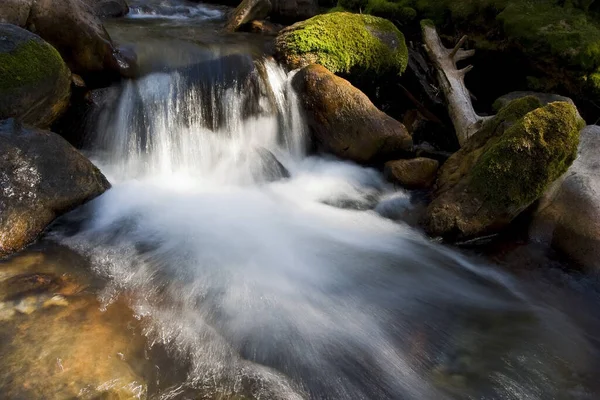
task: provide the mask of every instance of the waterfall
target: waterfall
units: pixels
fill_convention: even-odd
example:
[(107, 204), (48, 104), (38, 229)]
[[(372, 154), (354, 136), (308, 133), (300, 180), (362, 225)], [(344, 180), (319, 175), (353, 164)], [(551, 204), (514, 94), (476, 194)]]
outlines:
[[(571, 346), (557, 346), (556, 328), (574, 330), (567, 321), (544, 309), (544, 319), (512, 277), (432, 242), (407, 225), (382, 218), (375, 210), (391, 195), (405, 200), (394, 207), (409, 207), (408, 195), (386, 183), (378, 171), (325, 156), (307, 155), (308, 136), (298, 101), (290, 83), (291, 76), (273, 62), (239, 54), (217, 55), (207, 61), (150, 74), (115, 87), (117, 101), (106, 103), (95, 120), (97, 136), (92, 138), (91, 155), (112, 182), (113, 188), (87, 205), (64, 217), (50, 235), (88, 257), (96, 273), (109, 282), (100, 295), (104, 307), (126, 294), (136, 315), (145, 321), (145, 333), (151, 342), (165, 347), (172, 358), (181, 360), (179, 380), (162, 388), (158, 383), (151, 398), (228, 398), (233, 395), (261, 399), (427, 399), (464, 398), (465, 390), (475, 398), (551, 398), (563, 380), (557, 359), (577, 363), (584, 357)], [(466, 389), (455, 387), (464, 380)], [(546, 348), (557, 349), (549, 356)]]
[[(248, 57), (235, 56), (209, 61), (185, 70), (166, 73), (153, 73), (135, 81), (128, 81), (121, 87), (118, 103), (105, 108), (99, 119), (105, 123), (93, 147), (104, 149), (105, 155), (97, 161), (106, 166), (108, 175), (117, 180), (154, 176), (184, 174), (223, 183), (248, 184), (263, 180), (268, 170), (266, 163), (277, 162), (287, 163), (300, 160), (304, 153), (306, 130), (296, 95), (292, 89), (288, 75), (272, 60), (253, 61)], [(224, 66), (232, 60), (243, 64), (238, 73), (221, 76)]]

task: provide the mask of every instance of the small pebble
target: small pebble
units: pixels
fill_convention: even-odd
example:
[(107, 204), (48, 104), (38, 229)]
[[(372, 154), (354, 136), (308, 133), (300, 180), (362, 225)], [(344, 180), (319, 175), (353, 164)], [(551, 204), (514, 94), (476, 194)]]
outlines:
[(60, 295), (56, 295), (51, 298), (47, 300), (43, 303), (43, 307), (45, 308), (53, 306), (60, 306), (64, 307), (69, 305), (69, 303), (65, 297)]
[(30, 297), (23, 298), (14, 308), (15, 310), (23, 314), (28, 315), (36, 311), (37, 307), (37, 299), (34, 297)]

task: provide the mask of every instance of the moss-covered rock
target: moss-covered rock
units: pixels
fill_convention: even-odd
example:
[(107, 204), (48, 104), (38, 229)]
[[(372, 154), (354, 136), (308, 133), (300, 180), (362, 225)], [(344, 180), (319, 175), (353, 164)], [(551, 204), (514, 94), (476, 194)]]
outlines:
[(313, 141), (319, 150), (330, 153), (342, 158), (365, 164), (380, 163), (401, 157), (412, 148), (412, 140), (404, 126), (375, 107), (367, 96), (344, 79), (336, 76), (322, 66), (313, 64), (300, 70), (294, 77), (292, 82), (300, 97), (311, 131)]
[(541, 103), (534, 96), (515, 100), (506, 106), (455, 154), (444, 164), (439, 173), (435, 198), (427, 210), (426, 227), (429, 233), (454, 239), (472, 237), (495, 232), (509, 224), (516, 216), (541, 196), (546, 188), (566, 171), (576, 156), (579, 134), (583, 122), (574, 106), (565, 102), (556, 102), (540, 107)]
[(30, 125), (42, 127), (49, 126), (67, 107), (70, 95), (70, 72), (56, 49), (44, 41), (38, 36), (11, 24), (0, 24), (0, 81), (0, 119), (11, 118), (17, 118)]
[(391, 22), (384, 19), (368, 15), (355, 14), (344, 12), (336, 12), (316, 16), (308, 20), (297, 23), (281, 31), (276, 40), (276, 56), (292, 68), (300, 68), (314, 63), (323, 65), (332, 72), (347, 74), (378, 74), (387, 73), (402, 74), (406, 68), (408, 57), (408, 52), (403, 34)]

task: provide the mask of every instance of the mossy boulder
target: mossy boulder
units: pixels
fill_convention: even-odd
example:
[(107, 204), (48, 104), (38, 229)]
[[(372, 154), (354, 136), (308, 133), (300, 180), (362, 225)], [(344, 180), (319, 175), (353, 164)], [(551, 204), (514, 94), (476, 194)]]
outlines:
[(68, 106), (70, 95), (70, 72), (56, 49), (44, 41), (39, 36), (13, 25), (0, 23), (0, 119), (16, 118), (27, 124), (40, 127), (48, 127)]
[(109, 183), (97, 168), (86, 158), (59, 136), (49, 131), (25, 129), (9, 120), (0, 123), (0, 188), (0, 258), (18, 251), (35, 239), (56, 217), (103, 193), (109, 187)]
[(322, 65), (333, 73), (365, 75), (390, 73), (400, 75), (405, 71), (408, 59), (408, 52), (403, 34), (390, 21), (369, 15), (363, 15), (344, 12), (336, 12), (316, 16), (308, 20), (297, 23), (281, 31), (276, 39), (276, 57), (292, 68), (300, 68), (314, 63)]
[(294, 77), (292, 83), (299, 95), (310, 127), (313, 141), (319, 150), (333, 154), (341, 158), (364, 164), (382, 163), (392, 159), (398, 159), (412, 149), (412, 140), (404, 125), (377, 109), (365, 94), (353, 86), (346, 80), (335, 75), (322, 66), (314, 64), (300, 70)]
[(454, 239), (469, 238), (496, 232), (508, 225), (514, 218), (540, 197), (548, 187), (566, 171), (576, 157), (579, 135), (583, 122), (574, 106), (566, 102), (555, 102), (542, 106), (536, 97), (525, 97), (509, 103), (441, 167), (438, 177), (434, 201), (428, 207), (425, 224), (427, 231), (433, 235)]

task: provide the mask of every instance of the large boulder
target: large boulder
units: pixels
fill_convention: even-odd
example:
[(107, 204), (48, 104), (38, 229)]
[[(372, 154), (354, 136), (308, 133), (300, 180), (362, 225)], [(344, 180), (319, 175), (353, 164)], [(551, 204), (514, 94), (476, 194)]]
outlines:
[(586, 269), (600, 271), (600, 126), (588, 126), (581, 131), (578, 156), (565, 175), (550, 188), (541, 199), (530, 231), (532, 239), (551, 243), (553, 247), (563, 252)]
[[(125, 57), (114, 47), (108, 34), (92, 8), (82, 0), (10, 0), (0, 2), (0, 17), (18, 25), (38, 35), (57, 49), (69, 67), (71, 71), (83, 77), (86, 81), (106, 81), (117, 77), (121, 74), (126, 75), (131, 73), (130, 61)], [(19, 17), (26, 14), (26, 18)]]
[(405, 127), (399, 122), (377, 109), (365, 94), (353, 86), (346, 80), (335, 75), (322, 66), (314, 64), (300, 70), (293, 78), (292, 84), (299, 94), (312, 132), (313, 140), (322, 151), (329, 152), (339, 157), (366, 164), (384, 162), (391, 159), (395, 159), (412, 149), (412, 140)]
[(126, 15), (129, 11), (129, 7), (126, 0), (85, 0), (87, 4), (91, 7), (96, 15), (101, 18), (111, 18), (120, 17)]
[(35, 239), (44, 229), (51, 222), (58, 216), (103, 193), (110, 185), (98, 169), (86, 158), (59, 136), (49, 131), (37, 130), (26, 130), (8, 120), (0, 123), (0, 188), (0, 258), (19, 250)]
[(65, 110), (69, 103), (71, 74), (58, 52), (50, 45), (34, 34), (11, 24), (0, 23), (0, 119), (16, 118), (27, 124), (42, 127), (47, 127)]
[(0, 3), (0, 22), (12, 24), (22, 27), (25, 27), (29, 16), (29, 12), (33, 3), (33, 0), (3, 0)]
[(495, 117), (484, 124), (483, 128), (467, 141), (464, 146), (443, 165), (439, 172), (435, 197), (427, 210), (425, 224), (426, 230), (432, 235), (455, 239), (475, 237), (496, 232), (508, 225), (514, 218), (542, 195), (549, 185), (563, 174), (575, 158), (578, 144), (579, 132), (583, 124), (575, 107), (567, 102), (556, 102), (543, 106), (536, 97), (526, 97), (512, 102), (501, 110)]
[(243, 0), (230, 15), (226, 24), (225, 29), (228, 32), (233, 32), (238, 30), (242, 26), (254, 20), (260, 20), (266, 18), (269, 14), (272, 8), (271, 0)]
[(408, 52), (403, 34), (395, 27), (393, 23), (384, 19), (368, 15), (355, 14), (343, 12), (323, 14), (295, 24), (281, 31), (276, 39), (276, 57), (293, 69), (307, 66), (313, 63), (323, 65), (333, 73), (378, 75), (388, 73), (399, 75), (403, 73), (406, 68), (408, 59)]

